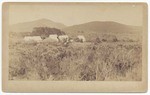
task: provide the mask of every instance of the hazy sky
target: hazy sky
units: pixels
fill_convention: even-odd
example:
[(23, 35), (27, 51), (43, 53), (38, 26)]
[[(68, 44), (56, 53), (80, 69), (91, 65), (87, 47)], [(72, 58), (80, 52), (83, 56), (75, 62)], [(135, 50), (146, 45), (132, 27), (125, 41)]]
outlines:
[(23, 22), (32, 21), (43, 18), (46, 18), (51, 20), (55, 22), (59, 22), (64, 24), (67, 25), (72, 25), (84, 23), (92, 21), (114, 21), (125, 24), (132, 25), (138, 25), (136, 26), (142, 25), (143, 20), (142, 19), (142, 7), (141, 5), (125, 4), (112, 4), (114, 5), (107, 4), (76, 4), (57, 4), (53, 3), (53, 4), (48, 3), (44, 3), (40, 5), (39, 3), (35, 4), (28, 3), (24, 4), (23, 3), (21, 4), (11, 4), (9, 8), (9, 23), (12, 24)]

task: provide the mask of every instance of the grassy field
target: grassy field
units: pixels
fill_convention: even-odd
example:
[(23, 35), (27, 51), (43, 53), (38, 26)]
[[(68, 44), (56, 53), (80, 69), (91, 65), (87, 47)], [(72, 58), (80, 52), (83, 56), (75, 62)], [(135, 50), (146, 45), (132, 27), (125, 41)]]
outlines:
[(76, 81), (140, 81), (142, 76), (142, 46), (140, 43), (136, 42), (104, 42), (96, 44), (90, 42), (82, 43), (76, 43), (78, 42), (71, 43), (67, 46), (60, 43), (54, 43), (44, 42), (38, 43), (34, 42), (32, 43), (18, 42), (14, 42), (10, 44), (9, 45), (9, 80), (44, 80), (65, 81), (69, 80)]

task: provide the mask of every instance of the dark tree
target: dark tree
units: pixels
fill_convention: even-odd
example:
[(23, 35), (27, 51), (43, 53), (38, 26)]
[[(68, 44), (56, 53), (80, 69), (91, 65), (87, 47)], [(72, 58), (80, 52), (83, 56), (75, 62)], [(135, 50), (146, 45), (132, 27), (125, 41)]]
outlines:
[(60, 30), (55, 28), (43, 27), (35, 27), (32, 32), (31, 35), (34, 36), (41, 36), (42, 39), (44, 39), (50, 35), (55, 34), (59, 35), (63, 35), (66, 33)]

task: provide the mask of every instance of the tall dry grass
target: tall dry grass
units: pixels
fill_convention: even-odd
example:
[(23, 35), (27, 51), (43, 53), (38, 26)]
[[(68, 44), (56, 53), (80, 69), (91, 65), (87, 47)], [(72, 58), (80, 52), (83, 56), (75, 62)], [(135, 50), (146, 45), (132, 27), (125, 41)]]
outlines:
[(71, 43), (67, 46), (65, 46), (60, 43), (47, 43), (49, 42), (38, 43), (34, 42), (30, 43), (19, 42), (17, 43), (13, 43), (9, 45), (9, 79), (12, 80), (53, 80), (57, 81), (58, 80), (62, 80), (67, 81), (65, 80), (86, 81), (122, 81), (120, 80), (129, 81), (133, 81), (131, 80), (137, 81), (141, 80), (142, 74), (142, 49), (141, 44), (135, 43), (134, 42), (130, 43), (122, 43), (118, 42), (110, 43), (100, 43), (96, 44), (92, 43)]

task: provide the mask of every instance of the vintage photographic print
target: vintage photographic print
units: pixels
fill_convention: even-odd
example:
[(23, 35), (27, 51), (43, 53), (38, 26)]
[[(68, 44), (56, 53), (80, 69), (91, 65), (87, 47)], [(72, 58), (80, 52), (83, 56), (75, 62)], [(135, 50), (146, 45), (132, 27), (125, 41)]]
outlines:
[(74, 82), (74, 81), (83, 82), (89, 81), (94, 82), (108, 82), (112, 81), (119, 82), (141, 82), (148, 79), (146, 79), (147, 67), (146, 69), (147, 61), (146, 59), (147, 57), (146, 53), (147, 49), (147, 7), (145, 3), (3, 3), (3, 40), (3, 44), (5, 44), (5, 54), (2, 56), (8, 56), (2, 59), (7, 60), (3, 64), (7, 65), (7, 75), (7, 80), (11, 82), (15, 81), (19, 82), (20, 81), (41, 81), (52, 82), (63, 81), (63, 82), (67, 81)]

